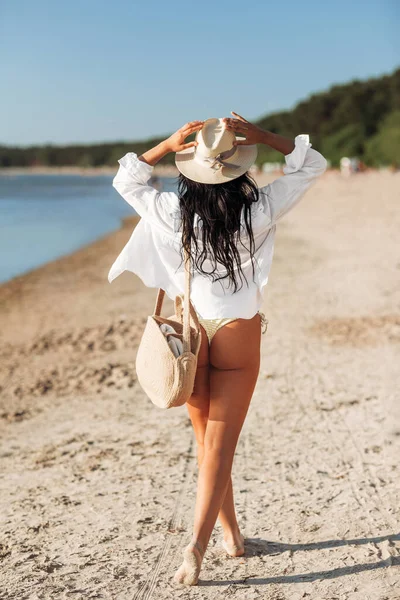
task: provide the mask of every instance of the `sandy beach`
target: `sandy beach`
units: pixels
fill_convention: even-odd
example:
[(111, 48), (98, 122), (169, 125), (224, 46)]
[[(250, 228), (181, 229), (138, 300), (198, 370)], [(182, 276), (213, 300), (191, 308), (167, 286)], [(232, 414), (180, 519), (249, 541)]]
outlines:
[(135, 380), (134, 357), (147, 315), (152, 312), (156, 290), (146, 289), (134, 275), (125, 273), (110, 286), (106, 273), (134, 227), (135, 219), (127, 219), (118, 231), (77, 252), (0, 286), (0, 498), (1, 600), (90, 598), (148, 600), (158, 599), (377, 600), (400, 599), (400, 400), (400, 253), (400, 173), (370, 171), (345, 179), (333, 171), (326, 173), (278, 227), (274, 262), (263, 309), (269, 320), (269, 331), (263, 336), (261, 373), (235, 457), (233, 479), (239, 522), (246, 539), (246, 557), (235, 559), (226, 556), (220, 546), (221, 528), (216, 526), (204, 561), (199, 587), (177, 588), (171, 579), (181, 560), (181, 552), (190, 537), (197, 477), (194, 437), (185, 407), (164, 411), (152, 406)]

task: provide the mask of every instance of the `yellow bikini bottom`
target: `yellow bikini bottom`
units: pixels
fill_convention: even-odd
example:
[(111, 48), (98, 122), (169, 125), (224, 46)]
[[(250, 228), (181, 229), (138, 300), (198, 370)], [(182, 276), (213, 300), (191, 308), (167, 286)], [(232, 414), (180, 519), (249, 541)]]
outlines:
[[(199, 321), (205, 330), (210, 344), (214, 335), (215, 335), (217, 331), (227, 324), (235, 321), (239, 319), (235, 318), (211, 319), (203, 319), (199, 317)], [(259, 312), (261, 319), (262, 333), (265, 333), (267, 331), (268, 323), (264, 313)]]

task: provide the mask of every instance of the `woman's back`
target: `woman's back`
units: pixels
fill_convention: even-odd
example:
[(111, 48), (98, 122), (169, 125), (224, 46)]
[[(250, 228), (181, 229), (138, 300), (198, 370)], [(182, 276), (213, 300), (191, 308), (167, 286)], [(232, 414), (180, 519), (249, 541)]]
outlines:
[(244, 250), (253, 263), (254, 253), (254, 237), (252, 227), (253, 206), (257, 204), (259, 197), (258, 187), (251, 177), (246, 173), (239, 177), (218, 185), (197, 183), (181, 174), (179, 178), (178, 196), (180, 201), (182, 244), (191, 258), (195, 270), (215, 281), (227, 280), (233, 293), (239, 290), (247, 280), (241, 265), (242, 259), (238, 249)]

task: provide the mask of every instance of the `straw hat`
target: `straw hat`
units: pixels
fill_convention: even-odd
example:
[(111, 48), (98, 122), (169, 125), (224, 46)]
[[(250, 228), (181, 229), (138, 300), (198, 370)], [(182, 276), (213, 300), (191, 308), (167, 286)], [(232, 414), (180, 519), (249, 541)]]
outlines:
[(187, 178), (197, 182), (208, 184), (217, 184), (227, 182), (244, 174), (254, 164), (257, 154), (257, 145), (244, 145), (234, 146), (235, 139), (243, 141), (243, 137), (235, 137), (234, 133), (225, 129), (225, 125), (222, 119), (212, 118), (205, 121), (201, 130), (197, 132), (196, 137), (198, 145), (176, 153), (175, 162), (178, 169)]

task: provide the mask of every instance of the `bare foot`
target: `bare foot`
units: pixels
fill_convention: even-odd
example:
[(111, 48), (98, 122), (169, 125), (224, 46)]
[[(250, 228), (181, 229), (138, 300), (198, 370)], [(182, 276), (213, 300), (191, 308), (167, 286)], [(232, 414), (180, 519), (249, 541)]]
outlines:
[(245, 551), (244, 544), (244, 537), (240, 532), (238, 538), (234, 539), (223, 539), (221, 543), (223, 547), (227, 554), (233, 557), (238, 557), (244, 555)]
[(175, 583), (177, 583), (192, 586), (197, 585), (203, 557), (203, 551), (199, 543), (200, 542), (191, 542), (185, 549), (183, 553), (184, 560), (174, 576)]

